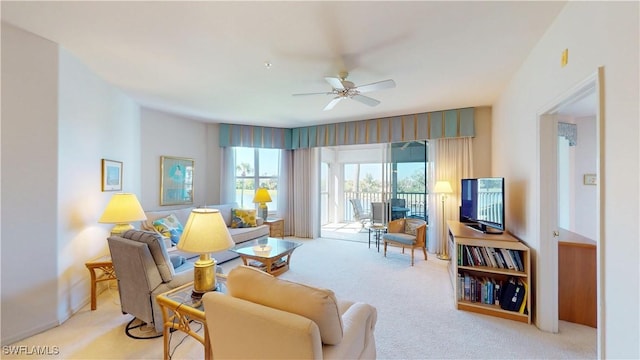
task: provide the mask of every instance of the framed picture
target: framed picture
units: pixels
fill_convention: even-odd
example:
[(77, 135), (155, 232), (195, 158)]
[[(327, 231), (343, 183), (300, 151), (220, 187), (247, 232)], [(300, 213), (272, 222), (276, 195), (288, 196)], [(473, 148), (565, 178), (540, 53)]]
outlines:
[(193, 190), (193, 183), (194, 159), (165, 156), (161, 156), (161, 184), (160, 205), (192, 204), (194, 199)]
[(122, 177), (123, 163), (119, 161), (110, 160), (106, 159), (102, 159), (102, 191), (122, 191)]

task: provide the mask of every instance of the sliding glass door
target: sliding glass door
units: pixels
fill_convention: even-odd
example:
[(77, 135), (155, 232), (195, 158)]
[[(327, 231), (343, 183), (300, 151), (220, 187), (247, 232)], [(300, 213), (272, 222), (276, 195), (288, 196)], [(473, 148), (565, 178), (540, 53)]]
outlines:
[(391, 219), (401, 217), (417, 217), (427, 220), (426, 182), (427, 176), (427, 141), (412, 141), (403, 143), (359, 145), (323, 148), (322, 153), (321, 203), (322, 225), (335, 224), (344, 224), (357, 221), (351, 199), (357, 199), (360, 203), (364, 213), (369, 213), (375, 223), (385, 224)]

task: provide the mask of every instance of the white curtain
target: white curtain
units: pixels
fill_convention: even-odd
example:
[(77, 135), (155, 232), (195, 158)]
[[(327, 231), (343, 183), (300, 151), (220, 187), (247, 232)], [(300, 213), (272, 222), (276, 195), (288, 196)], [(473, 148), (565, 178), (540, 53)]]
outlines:
[(289, 236), (293, 234), (293, 222), (294, 220), (293, 211), (289, 211), (294, 208), (294, 200), (293, 196), (289, 196), (292, 192), (294, 186), (293, 181), (293, 150), (281, 150), (278, 186), (278, 204), (277, 217), (284, 219), (284, 230), (285, 236)]
[(293, 236), (307, 238), (316, 238), (320, 236), (320, 222), (319, 195), (320, 193), (319, 180), (320, 163), (319, 148), (305, 148), (294, 150), (291, 175), (293, 186), (290, 193), (295, 201), (288, 203), (292, 206), (288, 216), (293, 224), (292, 232)]
[(236, 202), (235, 184), (236, 180), (235, 175), (236, 172), (235, 167), (235, 152), (233, 147), (222, 147), (221, 150), (221, 160), (220, 183), (220, 204), (227, 204)]
[[(460, 203), (459, 196), (461, 179), (473, 177), (472, 138), (456, 138), (452, 139), (445, 139), (429, 140), (430, 161), (431, 165), (428, 182), (429, 196), (428, 252), (440, 254), (444, 253), (444, 246), (447, 234), (446, 225), (446, 220), (458, 220)], [(431, 192), (437, 181), (449, 181), (454, 193), (447, 194), (444, 200), (444, 211), (442, 194), (435, 194)]]

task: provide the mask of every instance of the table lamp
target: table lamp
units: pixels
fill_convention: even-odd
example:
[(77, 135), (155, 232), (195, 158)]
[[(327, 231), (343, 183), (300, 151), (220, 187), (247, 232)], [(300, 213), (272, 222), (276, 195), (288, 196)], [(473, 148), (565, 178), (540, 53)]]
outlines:
[(136, 221), (143, 221), (147, 219), (145, 214), (135, 194), (131, 193), (117, 193), (113, 195), (98, 222), (101, 223), (116, 224), (111, 231), (111, 235), (120, 235), (125, 232), (134, 228), (130, 223)]
[(192, 210), (177, 246), (178, 249), (187, 252), (200, 254), (200, 258), (194, 263), (194, 283), (192, 295), (193, 298), (201, 298), (204, 293), (214, 290), (216, 287), (216, 263), (215, 259), (211, 258), (210, 253), (226, 250), (234, 246), (235, 244), (218, 209), (197, 208)]
[(449, 181), (437, 181), (434, 188), (434, 193), (441, 194), (442, 208), (442, 228), (443, 234), (445, 234), (442, 238), (442, 246), (443, 248), (442, 253), (437, 255), (438, 258), (442, 260), (450, 260), (447, 249), (446, 236), (445, 225), (445, 202), (447, 198), (447, 194), (453, 193), (453, 191)]
[(255, 203), (259, 203), (258, 215), (263, 219), (266, 220), (268, 216), (268, 209), (266, 203), (272, 201), (272, 200), (268, 191), (266, 188), (258, 188), (255, 194), (253, 201)]

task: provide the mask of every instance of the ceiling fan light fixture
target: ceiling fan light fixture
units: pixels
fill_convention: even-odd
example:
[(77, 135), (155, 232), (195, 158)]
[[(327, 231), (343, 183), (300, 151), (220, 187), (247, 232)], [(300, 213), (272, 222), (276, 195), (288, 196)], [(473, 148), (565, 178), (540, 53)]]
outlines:
[[(346, 98), (352, 99), (369, 106), (376, 106), (381, 102), (373, 98), (362, 95), (360, 94), (363, 93), (396, 87), (395, 82), (391, 79), (376, 82), (360, 86), (356, 86), (353, 82), (345, 80), (349, 73), (345, 72), (340, 72), (339, 78), (333, 77), (325, 77), (325, 81), (332, 87), (331, 91), (326, 93), (328, 95), (335, 95), (335, 98), (331, 100), (323, 110), (326, 111), (332, 109), (339, 100)], [(307, 93), (305, 94), (295, 94), (293, 96), (323, 94), (321, 93)]]

